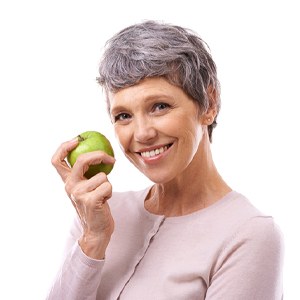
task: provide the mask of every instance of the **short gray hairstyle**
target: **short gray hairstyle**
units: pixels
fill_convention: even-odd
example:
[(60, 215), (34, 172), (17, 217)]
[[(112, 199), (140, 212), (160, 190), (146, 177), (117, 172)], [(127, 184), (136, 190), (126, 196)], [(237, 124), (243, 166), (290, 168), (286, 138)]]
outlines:
[[(171, 83), (179, 87), (199, 105), (201, 112), (206, 112), (210, 106), (216, 106), (218, 115), (220, 107), (220, 85), (217, 76), (216, 66), (210, 53), (208, 45), (194, 32), (189, 29), (178, 26), (150, 20), (139, 23), (128, 27), (122, 30), (107, 41), (104, 48), (104, 52), (99, 67), (99, 76), (97, 80), (104, 89), (108, 99), (109, 93), (115, 93), (122, 89), (136, 84), (145, 78), (158, 77), (163, 77)], [(215, 118), (214, 122), (208, 126), (209, 139), (212, 141), (212, 132), (217, 123)], [(214, 93), (216, 99), (211, 99), (211, 94), (208, 89)]]

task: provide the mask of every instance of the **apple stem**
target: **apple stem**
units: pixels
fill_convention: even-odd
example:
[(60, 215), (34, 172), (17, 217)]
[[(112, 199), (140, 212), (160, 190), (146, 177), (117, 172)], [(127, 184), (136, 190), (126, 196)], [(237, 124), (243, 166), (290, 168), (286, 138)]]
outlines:
[(80, 142), (84, 141), (84, 138), (80, 135), (78, 135), (78, 141)]

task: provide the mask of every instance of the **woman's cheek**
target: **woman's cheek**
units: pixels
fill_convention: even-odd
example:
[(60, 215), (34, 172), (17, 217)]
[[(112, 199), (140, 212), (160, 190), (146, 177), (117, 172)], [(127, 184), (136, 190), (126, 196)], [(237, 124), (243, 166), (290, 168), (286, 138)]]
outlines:
[(121, 127), (123, 126), (115, 125), (114, 129), (115, 131), (115, 135), (117, 139), (119, 144), (122, 151), (125, 152), (126, 148), (128, 148), (128, 134), (125, 129)]

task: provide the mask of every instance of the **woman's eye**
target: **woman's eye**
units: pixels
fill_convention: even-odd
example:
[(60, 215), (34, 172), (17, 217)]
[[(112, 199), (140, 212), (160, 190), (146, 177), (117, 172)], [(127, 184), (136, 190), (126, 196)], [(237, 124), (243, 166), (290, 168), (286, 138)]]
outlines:
[(121, 113), (117, 115), (114, 117), (114, 120), (115, 122), (120, 121), (128, 120), (130, 117), (131, 116), (127, 113)]
[(170, 107), (170, 105), (166, 103), (159, 103), (155, 104), (153, 110), (156, 111), (154, 110), (162, 111), (160, 110), (165, 110), (165, 109)]

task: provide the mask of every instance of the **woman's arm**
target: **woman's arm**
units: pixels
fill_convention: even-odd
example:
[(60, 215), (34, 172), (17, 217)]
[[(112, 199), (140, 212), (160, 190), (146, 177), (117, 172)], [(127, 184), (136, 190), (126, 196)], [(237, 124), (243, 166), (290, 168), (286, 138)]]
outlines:
[(205, 299), (210, 300), (224, 299), (263, 300), (281, 300), (283, 295), (282, 284), (283, 246), (283, 241), (281, 233), (271, 217), (255, 217), (246, 223), (232, 238), (222, 252), (216, 270), (213, 275)]
[(60, 270), (47, 299), (71, 299), (96, 299), (97, 289), (99, 285), (101, 277), (101, 272), (104, 262), (105, 252), (114, 229), (114, 223), (107, 200), (111, 197), (112, 187), (104, 173), (100, 173), (89, 179), (85, 178), (84, 174), (91, 164), (98, 164), (102, 162), (109, 163), (114, 163), (114, 159), (103, 152), (97, 151), (80, 155), (72, 168), (69, 167), (65, 160), (68, 152), (75, 148), (78, 142), (74, 140), (62, 144), (55, 153), (52, 159), (52, 163), (64, 182), (66, 191), (77, 213), (79, 221), (75, 225), (71, 232), (71, 238), (68, 242), (69, 251)]
[(101, 276), (104, 260), (96, 260), (86, 256), (79, 246), (78, 240), (81, 235), (82, 230), (80, 222), (78, 218), (76, 218), (70, 232), (69, 236), (67, 240), (62, 264), (56, 276), (48, 295), (47, 300), (73, 300), (88, 299), (92, 300), (96, 299), (97, 290), (101, 280)]

